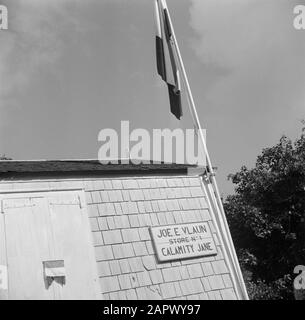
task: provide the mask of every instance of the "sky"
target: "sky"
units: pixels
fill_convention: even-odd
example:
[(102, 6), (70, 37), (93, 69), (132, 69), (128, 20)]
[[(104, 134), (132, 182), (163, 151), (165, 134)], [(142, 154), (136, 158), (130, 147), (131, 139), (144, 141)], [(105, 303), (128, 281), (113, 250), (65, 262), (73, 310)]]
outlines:
[[(153, 0), (0, 0), (0, 4), (7, 5), (9, 14), (9, 30), (0, 30), (0, 153), (16, 159), (75, 159), (96, 158), (101, 144), (97, 139), (99, 131), (104, 128), (120, 129), (120, 120), (130, 120), (131, 128), (191, 128), (192, 124), (184, 92), (183, 97), (184, 118), (179, 122), (170, 114), (166, 87), (157, 74), (155, 63), (155, 46), (154, 5)], [(295, 30), (293, 26), (293, 9), (295, 5), (305, 4), (305, 0), (167, 0), (168, 5), (201, 123), (207, 131), (207, 143), (213, 165), (218, 167), (217, 178), (221, 193), (225, 195), (233, 192), (233, 184), (227, 180), (228, 174), (236, 172), (243, 165), (253, 167), (257, 156), (263, 148), (274, 145), (283, 134), (295, 140), (301, 133), (301, 120), (305, 118), (305, 30)]]

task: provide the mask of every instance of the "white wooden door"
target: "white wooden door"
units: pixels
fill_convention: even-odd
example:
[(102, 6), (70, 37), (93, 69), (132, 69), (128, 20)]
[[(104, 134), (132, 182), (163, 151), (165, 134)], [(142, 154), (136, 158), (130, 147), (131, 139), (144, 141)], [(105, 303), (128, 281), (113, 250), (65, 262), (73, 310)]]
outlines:
[[(80, 201), (83, 196), (80, 192), (72, 191), (70, 192), (56, 192), (34, 193), (11, 196), (2, 200), (2, 209), (4, 218), (6, 261), (8, 272), (8, 287), (7, 298), (12, 299), (97, 299), (99, 288), (90, 229), (84, 202)], [(65, 282), (56, 281), (48, 282), (45, 276), (43, 262), (63, 259), (65, 270)]]

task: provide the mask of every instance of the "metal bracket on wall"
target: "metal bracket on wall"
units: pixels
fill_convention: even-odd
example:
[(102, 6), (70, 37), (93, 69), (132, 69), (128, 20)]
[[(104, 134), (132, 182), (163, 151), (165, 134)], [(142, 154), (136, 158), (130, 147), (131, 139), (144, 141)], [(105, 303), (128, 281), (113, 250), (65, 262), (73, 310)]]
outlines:
[(66, 283), (66, 272), (64, 264), (64, 260), (48, 260), (50, 261), (45, 261), (43, 262), (44, 272), (44, 277), (48, 288), (52, 283), (54, 281), (61, 284), (61, 285), (65, 285)]

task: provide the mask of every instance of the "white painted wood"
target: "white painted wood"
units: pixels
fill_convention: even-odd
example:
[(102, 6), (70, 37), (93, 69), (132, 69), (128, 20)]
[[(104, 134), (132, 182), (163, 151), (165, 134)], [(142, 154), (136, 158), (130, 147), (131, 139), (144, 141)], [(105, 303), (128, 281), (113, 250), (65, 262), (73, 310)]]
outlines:
[[(0, 214), (0, 266), (7, 266), (6, 251), (5, 229), (4, 226), (4, 215), (2, 212), (2, 202), (0, 199), (0, 209), (1, 207)], [(8, 299), (8, 290), (3, 289), (2, 290), (0, 286), (0, 300), (4, 300)]]
[(97, 264), (93, 258), (92, 243), (89, 235), (91, 232), (87, 223), (88, 217), (81, 210), (79, 195), (76, 193), (69, 197), (64, 193), (57, 195), (55, 200), (53, 195), (49, 202), (51, 220), (55, 253), (54, 259), (63, 259), (65, 264), (66, 273), (67, 273), (65, 285), (54, 283), (59, 298), (66, 299), (97, 299), (97, 294), (95, 284), (97, 277), (92, 268), (92, 263)]
[[(2, 194), (4, 214), (0, 218), (0, 231), (5, 229), (7, 236), (7, 248), (4, 247), (5, 241), (0, 242), (0, 261), (8, 264), (9, 284), (9, 293), (5, 295), (0, 292), (0, 298), (19, 299), (94, 299), (101, 298), (92, 238), (87, 212), (84, 191), (76, 191), (54, 192), (37, 192), (18, 194)], [(64, 285), (54, 280), (49, 287), (44, 279), (43, 261), (64, 260), (66, 273), (66, 281)], [(5, 233), (1, 232), (0, 241)], [(7, 252), (8, 262), (6, 256), (3, 252)]]
[[(42, 198), (35, 198), (31, 200), (29, 205), (29, 198), (13, 199), (3, 200), (4, 206), (6, 235), (8, 272), (9, 284), (9, 299), (54, 299), (54, 288), (47, 288), (44, 281), (43, 268), (42, 262), (50, 257), (50, 247), (48, 226), (49, 226), (46, 201)], [(20, 206), (24, 200), (24, 207)]]

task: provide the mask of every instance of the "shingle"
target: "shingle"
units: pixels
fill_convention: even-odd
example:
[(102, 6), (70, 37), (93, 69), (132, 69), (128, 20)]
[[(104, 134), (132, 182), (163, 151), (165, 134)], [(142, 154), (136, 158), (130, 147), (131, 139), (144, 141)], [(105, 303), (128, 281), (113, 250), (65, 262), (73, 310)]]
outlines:
[(215, 290), (216, 291), (210, 291), (207, 293), (209, 297), (209, 300), (220, 300), (222, 299), (219, 291)]
[(139, 190), (131, 190), (129, 191), (130, 195), (130, 199), (133, 201), (140, 201), (144, 200), (144, 197), (141, 189)]
[(175, 222), (175, 223), (179, 224), (182, 223), (182, 216), (180, 211), (174, 211), (173, 214)]
[(120, 259), (124, 257), (123, 248), (122, 249), (122, 244), (116, 244), (118, 245), (114, 245), (112, 246), (113, 254), (115, 258), (116, 259)]
[(156, 265), (154, 256), (144, 256), (143, 258), (142, 256), (142, 261), (143, 265), (146, 270), (151, 270), (156, 269)]
[(137, 189), (138, 187), (137, 181), (136, 180), (128, 179), (129, 180), (124, 180), (122, 181), (124, 189)]
[(147, 212), (153, 212), (152, 205), (151, 207), (151, 202), (149, 201), (145, 201), (144, 204), (146, 213)]
[(92, 182), (92, 186), (94, 190), (101, 190), (105, 188), (104, 185), (104, 184), (103, 180), (95, 180), (93, 181)]
[(144, 269), (144, 265), (143, 267), (142, 261), (140, 257), (133, 257), (135, 258), (131, 258), (128, 260), (129, 262), (130, 267), (132, 272), (137, 272), (145, 270)]
[(143, 189), (144, 188), (150, 188), (150, 179), (139, 179), (137, 180), (139, 188)]
[(109, 230), (108, 229), (107, 219), (104, 217), (100, 217), (96, 220), (98, 221), (99, 229), (103, 231), (105, 230)]
[(119, 203), (114, 203), (114, 204), (116, 215), (122, 215), (123, 214), (121, 204)]
[(176, 293), (174, 284), (172, 283), (162, 283), (164, 284), (160, 284), (160, 287), (162, 295), (164, 299), (169, 299), (175, 297)]
[(205, 291), (210, 291), (211, 289), (211, 287), (207, 277), (203, 277), (205, 278), (201, 278), (201, 281), (203, 285)]
[(140, 237), (137, 229), (123, 229), (122, 231), (122, 235), (124, 242), (131, 242), (140, 241)]
[(157, 185), (158, 188), (165, 188), (167, 187), (166, 180), (164, 179), (155, 179), (155, 181)]
[(204, 292), (205, 293), (201, 293), (199, 296), (200, 300), (209, 300), (208, 294)]
[(116, 228), (115, 224), (114, 219), (113, 217), (108, 217), (106, 218), (109, 229), (114, 229)]
[(101, 262), (97, 262), (98, 274), (100, 276), (110, 276), (112, 274), (109, 266), (109, 262), (105, 261), (99, 261)]
[(120, 244), (114, 245), (112, 246), (113, 252), (114, 255), (116, 259), (127, 258), (134, 256), (134, 252), (131, 243), (126, 243), (124, 244)]
[(191, 196), (191, 192), (190, 192), (189, 188), (181, 188), (182, 197), (187, 198)]
[(171, 179), (166, 179), (167, 185), (169, 187), (175, 187), (176, 186), (175, 181), (174, 179), (170, 178)]
[(226, 265), (224, 260), (219, 260), (217, 261), (213, 261), (212, 264), (213, 268), (215, 272), (215, 274), (223, 274), (228, 273), (228, 269)]
[(127, 202), (128, 210), (128, 214), (137, 214), (138, 212), (138, 208), (136, 202)]
[(165, 212), (165, 217), (167, 225), (168, 224), (175, 224), (175, 220), (172, 212)]
[(196, 177), (191, 177), (190, 179), (189, 177), (190, 186), (200, 186), (200, 180), (199, 180), (200, 178), (198, 177), (194, 178)]
[(174, 282), (175, 291), (176, 293), (176, 297), (182, 296), (182, 292), (179, 282)]
[(108, 295), (110, 296), (110, 300), (118, 300), (119, 298), (119, 291), (114, 291), (116, 292), (112, 292)]
[(139, 286), (144, 286), (151, 285), (152, 283), (148, 272), (146, 271), (142, 271), (144, 272), (139, 272), (137, 273), (137, 277), (139, 284)]
[(223, 282), (223, 280), (221, 276), (222, 275), (216, 275), (212, 276), (209, 276), (208, 279), (211, 286), (212, 290), (216, 290), (225, 288), (225, 286)]
[(157, 215), (160, 225), (166, 225), (167, 223), (166, 216), (165, 218), (165, 214), (164, 212), (161, 212), (157, 213)]
[(189, 189), (191, 193), (192, 197), (202, 197), (203, 195), (203, 189), (202, 191), (201, 187), (190, 187)]
[(123, 199), (122, 194), (120, 190), (111, 190), (113, 191), (108, 191), (109, 201), (112, 202), (123, 201)]
[(181, 279), (181, 276), (179, 272), (179, 266), (177, 269), (177, 267), (175, 268), (166, 268), (162, 269), (163, 279), (164, 277), (165, 282), (168, 282), (177, 281)]
[(126, 273), (130, 273), (131, 271), (130, 266), (128, 260), (129, 259), (120, 259), (119, 262), (120, 267), (121, 271), (123, 274)]
[(147, 227), (142, 227), (144, 228), (140, 228), (138, 229), (140, 237), (140, 238), (142, 241), (145, 240), (150, 240), (151, 238)]
[(139, 213), (145, 213), (146, 212), (144, 202), (143, 201), (139, 201), (138, 203), (137, 201), (137, 205), (138, 207)]
[(122, 290), (129, 289), (132, 287), (130, 279), (130, 276), (128, 275), (122, 274), (124, 275), (119, 275), (118, 278), (120, 286)]
[(121, 193), (122, 191), (123, 200), (126, 201), (130, 201), (130, 196), (128, 191), (126, 190), (122, 190)]
[(88, 216), (91, 217), (98, 217), (99, 215), (97, 205), (93, 204), (87, 206), (88, 210)]
[(114, 258), (113, 253), (111, 249), (111, 246), (98, 246), (96, 247), (95, 248), (95, 252), (97, 261), (110, 260)]
[(196, 295), (191, 295), (187, 296), (187, 299), (190, 300), (199, 300), (200, 298), (198, 294), (194, 294)]
[[(91, 195), (91, 192), (85, 192), (86, 202), (88, 204), (92, 204), (93, 203)], [(5, 188), (4, 187), (3, 184), (1, 187), (1, 189)], [(2, 191), (4, 190), (2, 190), (0, 190)]]
[(102, 236), (102, 233), (99, 231), (95, 232), (92, 232), (93, 244), (95, 246), (99, 245), (103, 245), (104, 243)]
[(139, 299), (137, 297), (136, 290), (134, 289), (130, 289), (126, 291), (126, 294), (127, 300), (135, 300)]
[(138, 216), (136, 215), (130, 215), (128, 217), (129, 219), (129, 223), (131, 227), (132, 228), (139, 227), (139, 223)]
[(104, 180), (104, 185), (105, 189), (112, 189), (112, 185), (111, 180)]
[(235, 293), (233, 289), (231, 288), (227, 289), (225, 289), (221, 290), (221, 293), (223, 300), (236, 300), (237, 298)]
[(104, 277), (100, 278), (100, 280), (101, 288), (103, 292), (107, 292), (118, 291), (120, 288), (119, 284), (118, 279), (117, 277), (112, 276), (110, 277)]
[(160, 210), (159, 209), (158, 202), (154, 200), (155, 201), (151, 201), (151, 204), (154, 212), (159, 212)]
[(109, 198), (108, 193), (107, 191), (100, 191), (100, 196), (102, 200), (102, 202), (107, 203), (105, 202), (109, 202)]
[(200, 263), (196, 263), (196, 264), (189, 265), (187, 266), (188, 270), (189, 273), (191, 278), (195, 278), (202, 277), (203, 275), (203, 273)]
[(140, 256), (147, 255), (148, 253), (145, 243), (146, 242), (135, 242), (134, 241), (133, 246), (135, 253), (136, 256)]
[(91, 191), (92, 203), (101, 203), (102, 199), (101, 199), (99, 191), (93, 191), (92, 193)]
[(115, 244), (122, 243), (122, 238), (120, 230), (112, 230), (110, 231), (105, 231), (103, 232), (103, 236), (105, 244)]
[(228, 274), (224, 274), (223, 276), (222, 274), (223, 281), (227, 289), (228, 288), (233, 287), (233, 282), (232, 284), (231, 276)]
[(159, 221), (156, 213), (151, 213), (150, 215), (151, 225), (153, 226), (157, 226), (159, 225)]
[(150, 189), (143, 189), (143, 195), (145, 200), (148, 201), (152, 199), (150, 191)]
[(130, 226), (128, 218), (128, 216), (123, 215), (121, 216), (115, 216), (114, 218), (114, 222), (117, 229), (129, 228)]
[(146, 247), (149, 255), (150, 253), (150, 255), (154, 254), (154, 251), (151, 241), (145, 241)]
[(202, 268), (205, 276), (209, 276), (214, 274), (214, 269), (213, 271), (212, 264), (209, 262), (204, 262), (206, 263), (202, 263)]
[(165, 188), (161, 188), (159, 189), (160, 193), (160, 199), (165, 199), (163, 200), (167, 199), (167, 195), (166, 190)]
[(200, 216), (202, 220), (203, 221), (207, 221), (211, 219), (210, 214), (208, 209), (200, 209)]
[(99, 227), (98, 225), (97, 218), (89, 218), (90, 225), (91, 227), (91, 231), (99, 231)]
[(109, 267), (112, 275), (117, 275), (121, 273), (120, 266), (119, 267), (119, 262), (116, 260), (111, 261), (109, 263)]
[(114, 204), (112, 203), (102, 203), (104, 204), (100, 204), (98, 205), (99, 215), (102, 216), (111, 215), (115, 215), (115, 211)]
[(117, 179), (113, 179), (112, 182), (113, 189), (121, 189), (123, 188), (121, 180)]
[(164, 200), (158, 200), (158, 204), (160, 211), (167, 211), (167, 207)]
[(161, 270), (151, 270), (149, 273), (151, 279), (153, 284), (159, 284), (163, 282), (163, 278), (162, 275)]

